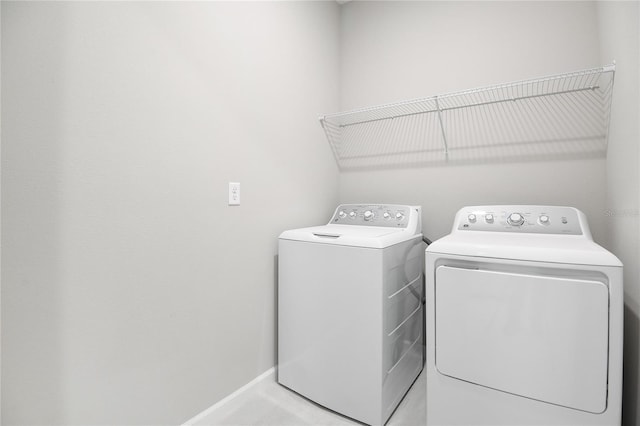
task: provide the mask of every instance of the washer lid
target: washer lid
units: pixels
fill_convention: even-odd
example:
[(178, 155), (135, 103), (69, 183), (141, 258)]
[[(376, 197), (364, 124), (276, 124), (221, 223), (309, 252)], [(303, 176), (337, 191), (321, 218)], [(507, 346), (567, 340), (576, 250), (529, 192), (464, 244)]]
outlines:
[(403, 228), (402, 229), (371, 226), (327, 224), (327, 225), (289, 230), (282, 233), (278, 239), (337, 245), (373, 248), (384, 248), (414, 238), (419, 237), (421, 234), (412, 233)]

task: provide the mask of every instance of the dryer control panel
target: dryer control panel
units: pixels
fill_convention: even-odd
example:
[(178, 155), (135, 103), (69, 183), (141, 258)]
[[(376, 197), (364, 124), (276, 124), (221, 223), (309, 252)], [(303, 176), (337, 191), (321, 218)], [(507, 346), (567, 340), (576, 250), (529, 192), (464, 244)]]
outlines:
[[(581, 235), (585, 234), (584, 230), (587, 226), (585, 217), (580, 211), (572, 207), (554, 206), (501, 205), (495, 206), (481, 206), (465, 207), (458, 212), (454, 226), (454, 230), (464, 231), (468, 230), (481, 231), (550, 234), (558, 234)], [(586, 234), (589, 234), (588, 228)]]
[(365, 204), (342, 204), (336, 209), (330, 223), (335, 224), (372, 226), (400, 228), (407, 228), (410, 217), (414, 213), (411, 206), (403, 205), (387, 205)]

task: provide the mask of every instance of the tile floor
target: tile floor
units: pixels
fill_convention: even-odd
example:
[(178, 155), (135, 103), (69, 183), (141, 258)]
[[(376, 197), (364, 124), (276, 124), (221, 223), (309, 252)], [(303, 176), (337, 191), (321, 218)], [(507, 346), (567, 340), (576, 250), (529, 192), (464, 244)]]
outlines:
[[(273, 376), (262, 381), (197, 422), (193, 425), (256, 426), (260, 425), (279, 426), (303, 426), (307, 425), (322, 426), (363, 425), (360, 423), (328, 410), (293, 392), (275, 382)], [(423, 370), (397, 409), (388, 422), (386, 426), (417, 426), (426, 424), (426, 392), (425, 371)]]

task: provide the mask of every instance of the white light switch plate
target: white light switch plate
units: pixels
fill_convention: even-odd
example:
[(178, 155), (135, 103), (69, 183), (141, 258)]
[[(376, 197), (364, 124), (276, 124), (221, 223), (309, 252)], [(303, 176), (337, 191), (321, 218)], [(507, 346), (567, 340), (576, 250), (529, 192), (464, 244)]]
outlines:
[(234, 182), (229, 182), (229, 201), (228, 203), (230, 206), (235, 205), (240, 205), (240, 183)]

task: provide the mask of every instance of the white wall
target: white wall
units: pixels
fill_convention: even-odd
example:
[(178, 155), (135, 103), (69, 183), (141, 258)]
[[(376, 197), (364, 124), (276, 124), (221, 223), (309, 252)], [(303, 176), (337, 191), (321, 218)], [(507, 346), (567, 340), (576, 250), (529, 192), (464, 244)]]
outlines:
[[(185, 421), (274, 365), (275, 263), (277, 235), (284, 229), (324, 222), (337, 203), (337, 171), (316, 116), (338, 108), (338, 6), (331, 2), (233, 3), (173, 2), (73, 2), (15, 3), (2, 1), (2, 424), (174, 424)], [(242, 184), (242, 206), (227, 207), (227, 182), (236, 180)]]
[(343, 172), (340, 176), (340, 202), (383, 202), (414, 203), (423, 205), (423, 230), (428, 237), (437, 238), (448, 233), (455, 210), (464, 205), (502, 203), (558, 204), (576, 206), (587, 214), (595, 239), (620, 257), (625, 265), (625, 358), (624, 425), (640, 425), (639, 367), (640, 307), (638, 196), (640, 188), (639, 163), (640, 124), (638, 85), (639, 27), (638, 2), (351, 2), (343, 7), (341, 18), (341, 109), (345, 110), (557, 73), (605, 65), (615, 59), (618, 65), (615, 78), (608, 154), (606, 159), (443, 166), (425, 168)]
[[(1, 278), (2, 274), (1, 249), (1, 243), (0, 245), (0, 328), (1, 330), (1, 321), (2, 315), (1, 304)], [(2, 229), (1, 225), (2, 219), (1, 207), (2, 203), (1, 188), (1, 171), (0, 173), (0, 242), (1, 240)], [(1, 402), (2, 398), (2, 389), (1, 372), (0, 374), (0, 425), (2, 422), (2, 406)], [(2, 334), (0, 330), (0, 373), (2, 369)], [(1, 163), (2, 139), (1, 123), (0, 126), (0, 165)], [(0, 38), (0, 71), (2, 68), (2, 59), (1, 36)], [(0, 36), (2, 32), (2, 9), (0, 5)], [(2, 96), (1, 93), (1, 77), (0, 80), (0, 100)], [(2, 109), (0, 101), (0, 118), (2, 115), (1, 111)]]
[(603, 58), (615, 58), (617, 63), (614, 88), (607, 160), (607, 178), (606, 221), (607, 237), (606, 246), (620, 258), (624, 265), (625, 305), (625, 336), (623, 425), (640, 425), (638, 409), (640, 402), (639, 388), (640, 382), (639, 359), (640, 325), (640, 272), (639, 257), (640, 229), (639, 225), (640, 215), (639, 195), (640, 185), (640, 151), (638, 147), (640, 140), (640, 96), (639, 89), (640, 69), (639, 65), (640, 47), (640, 15), (638, 2), (600, 2), (598, 8), (601, 54)]
[[(633, 49), (632, 4), (603, 6), (587, 2), (350, 2), (340, 8), (332, 2), (237, 3), (27, 3), (1, 2), (2, 67), (2, 218), (2, 424), (161, 424), (183, 422), (274, 365), (275, 270), (276, 238), (280, 230), (324, 222), (338, 201), (415, 203), (423, 205), (425, 234), (433, 239), (448, 233), (454, 213), (460, 206), (479, 203), (571, 204), (587, 212), (595, 238), (626, 261), (627, 315), (625, 425), (640, 424), (629, 408), (638, 398), (638, 326), (637, 215), (606, 215), (604, 211), (628, 211), (638, 207), (638, 128), (633, 134)], [(615, 58), (619, 61), (608, 159), (483, 164), (359, 172), (338, 173), (316, 117), (320, 114), (602, 65)], [(242, 206), (226, 206), (228, 181), (242, 182)]]
[[(595, 3), (584, 2), (351, 2), (341, 7), (341, 109), (345, 110), (416, 98), (604, 65), (599, 55), (596, 9)], [(477, 204), (555, 204), (576, 206), (588, 214), (594, 237), (600, 241), (605, 237), (603, 209), (605, 195), (605, 160), (600, 158), (565, 161), (503, 163), (430, 167), (426, 168), (345, 172), (340, 175), (340, 201), (345, 202), (384, 202), (415, 203), (423, 206), (423, 231), (431, 239), (448, 234), (455, 213), (461, 206)]]

